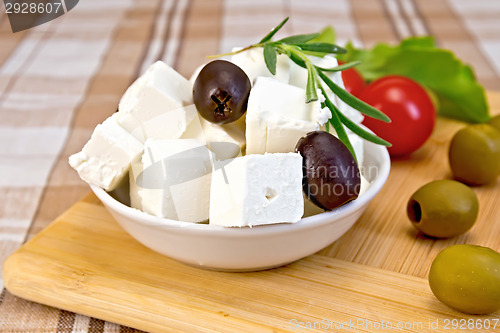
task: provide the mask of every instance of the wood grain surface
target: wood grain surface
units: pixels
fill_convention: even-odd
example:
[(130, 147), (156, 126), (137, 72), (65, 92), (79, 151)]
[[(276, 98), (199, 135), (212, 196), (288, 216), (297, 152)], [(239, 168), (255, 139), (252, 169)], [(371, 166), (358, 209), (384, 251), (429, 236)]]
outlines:
[[(4, 264), (4, 278), (7, 289), (19, 297), (152, 332), (174, 331), (203, 332), (350, 331), (370, 332), (396, 330), (404, 332), (434, 332), (443, 330), (448, 320), (452, 332), (451, 319), (499, 320), (499, 312), (489, 316), (468, 316), (444, 306), (430, 292), (426, 278), (430, 264), (439, 250), (456, 243), (480, 244), (500, 251), (500, 211), (496, 204), (500, 191), (499, 183), (474, 188), (480, 201), (480, 214), (476, 225), (463, 236), (445, 240), (434, 240), (419, 234), (407, 220), (405, 210), (406, 202), (415, 189), (432, 180), (451, 177), (447, 161), (447, 147), (452, 135), (465, 124), (440, 118), (430, 141), (410, 158), (392, 161), (391, 174), (386, 185), (354, 227), (340, 239), (317, 254), (280, 268), (252, 273), (228, 273), (208, 271), (184, 265), (145, 248), (120, 228), (96, 197), (91, 194), (76, 204), (11, 256)], [(488, 94), (492, 113), (500, 113), (500, 94)], [(492, 327), (474, 332), (493, 332)]]

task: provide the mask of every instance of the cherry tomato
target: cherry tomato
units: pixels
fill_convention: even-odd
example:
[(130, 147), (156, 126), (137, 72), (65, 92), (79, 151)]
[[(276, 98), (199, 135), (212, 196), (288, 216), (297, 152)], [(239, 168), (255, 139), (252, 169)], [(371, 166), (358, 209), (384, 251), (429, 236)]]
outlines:
[[(364, 80), (357, 70), (353, 67), (348, 69), (341, 72), (342, 77), (346, 90), (354, 96), (358, 97), (366, 85)], [(344, 63), (339, 61), (339, 65)]]
[(436, 112), (433, 102), (423, 87), (416, 82), (408, 78), (401, 76), (392, 75), (378, 79), (366, 86), (359, 97), (362, 100), (378, 109), (391, 118), (392, 123), (386, 123), (369, 117), (365, 117), (364, 124), (379, 136), (392, 144), (392, 147), (388, 148), (389, 153), (393, 156), (407, 155), (418, 149), (425, 143), (432, 133), (435, 124)]

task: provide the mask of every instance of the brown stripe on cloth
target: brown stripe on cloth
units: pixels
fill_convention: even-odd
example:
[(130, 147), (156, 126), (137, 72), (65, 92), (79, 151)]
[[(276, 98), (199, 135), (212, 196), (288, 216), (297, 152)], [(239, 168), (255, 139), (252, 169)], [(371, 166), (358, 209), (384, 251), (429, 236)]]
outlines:
[(185, 3), (183, 7), (182, 14), (182, 21), (179, 30), (178, 37), (177, 35), (178, 40), (177, 47), (173, 53), (174, 58), (172, 62), (172, 67), (178, 71), (179, 57), (181, 50), (184, 46), (184, 41), (186, 38), (186, 33), (187, 25), (192, 4), (192, 0), (185, 0)]
[[(7, 20), (5, 20), (4, 23), (0, 23), (0, 66), (9, 58), (12, 53), (19, 45), (28, 33), (27, 31), (18, 32), (14, 34), (11, 30)], [(0, 85), (0, 90), (3, 90), (1, 84)]]
[(395, 43), (399, 41), (397, 32), (394, 24), (388, 16), (383, 3), (383, 0), (375, 1), (355, 0), (351, 0), (352, 12), (357, 24), (360, 38), (365, 47), (371, 47), (376, 43), (382, 41), (390, 43)]
[(105, 322), (99, 319), (94, 318), (90, 318), (88, 332), (91, 333), (101, 333), (104, 331), (105, 323)]
[(74, 330), (73, 329), (75, 321), (75, 317), (74, 313), (63, 310), (60, 311), (59, 319), (58, 321), (56, 330), (60, 333), (70, 333)]
[(121, 325), (119, 333), (145, 333), (145, 332), (140, 330), (128, 327), (122, 326)]
[(390, 22), (394, 32), (398, 40), (404, 39), (410, 35), (410, 32), (406, 23), (401, 15), (401, 12), (399, 11), (399, 7), (396, 0), (381, 0), (382, 6), (383, 6), (385, 15), (388, 21)]
[[(28, 227), (35, 213), (38, 201), (42, 192), (42, 188), (37, 185), (32, 187), (0, 187), (0, 233), (2, 236), (0, 243), (0, 264), (22, 244)], [(0, 314), (2, 310), (0, 306)], [(0, 288), (4, 286), (2, 284)]]
[[(79, 78), (50, 78), (46, 76), (17, 76), (17, 77), (9, 90), (16, 92), (7, 94), (6, 97), (2, 98), (0, 113), (3, 126), (10, 126), (15, 128), (38, 127), (51, 127), (65, 128), (70, 121), (72, 113), (67, 111), (73, 109), (81, 97), (81, 92), (85, 89), (86, 81)], [(46, 84), (50, 81), (50, 85)]]
[(7, 292), (5, 288), (1, 291), (0, 296), (0, 304), (2, 303), (5, 297), (6, 292)]
[[(14, 226), (11, 233), (3, 234), (3, 238), (0, 244), (0, 262), (4, 261), (6, 256), (13, 252), (23, 242), (29, 225), (24, 223), (32, 220), (41, 197), (42, 187), (46, 174), (36, 172), (40, 179), (35, 179), (28, 174), (25, 179), (8, 179), (0, 187), (0, 215), (2, 224)], [(0, 89), (3, 93), (0, 97), (0, 118), (6, 114), (4, 107), (5, 97), (18, 92), (16, 84), (25, 71), (25, 66), (34, 60), (43, 46), (41, 41), (49, 39), (53, 33), (48, 30), (40, 31), (35, 29), (29, 32), (14, 34), (4, 31), (0, 32), (0, 42), (7, 41), (6, 48), (1, 51), (1, 63), (3, 70)], [(4, 327), (29, 331), (34, 331), (40, 327), (53, 327), (52, 324), (57, 322), (57, 310), (34, 303), (19, 299), (5, 291), (0, 302), (0, 312), (1, 322)], [(2, 161), (8, 160), (20, 170), (26, 173), (31, 163), (43, 162), (43, 166), (39, 170), (47, 167), (52, 157), (48, 156), (23, 156), (22, 151), (16, 152), (3, 152)], [(27, 47), (21, 48), (20, 44), (25, 42)], [(19, 176), (19, 172), (12, 172), (11, 175)], [(50, 24), (55, 27), (62, 21)], [(12, 60), (13, 63), (6, 64), (7, 59)], [(6, 73), (5, 69), (10, 69), (10, 73)], [(14, 54), (14, 48), (16, 52), (23, 52)]]
[[(258, 41), (271, 30), (275, 26), (283, 20), (288, 11), (289, 6), (285, 6), (285, 1), (261, 1), (257, 4), (249, 1), (223, 1), (223, 7), (221, 38), (219, 44), (219, 53), (230, 52), (233, 47), (242, 47), (253, 44)], [(278, 39), (291, 34), (291, 26), (287, 23), (277, 34), (275, 38)], [(261, 5), (265, 2), (265, 6)]]
[[(152, 45), (157, 35), (161, 35), (162, 34), (160, 25), (161, 19), (160, 15), (164, 12), (166, 5), (166, 0), (160, 0), (155, 4), (156, 8), (154, 15), (151, 21), (153, 24), (150, 25), (150, 28), (148, 40), (148, 46), (144, 48), (136, 69), (135, 74), (133, 78), (134, 79), (141, 75), (145, 68), (147, 63), (151, 63), (157, 60), (159, 56), (158, 50), (154, 55), (153, 52), (155, 51)], [(171, 8), (167, 10), (170, 12)]]
[(70, 134), (56, 162), (43, 195), (41, 205), (28, 236), (31, 237), (46, 226), (73, 203), (79, 200), (89, 191), (88, 187), (68, 164), (68, 157), (80, 150), (87, 141), (96, 125), (115, 112), (119, 101), (123, 93), (135, 78), (148, 50), (151, 46), (151, 40), (156, 17), (161, 1), (156, 1), (154, 6), (145, 6), (142, 1), (125, 13), (120, 25), (115, 31), (113, 40), (99, 69), (94, 76), (80, 104), (75, 110), (72, 121)]
[[(5, 65), (5, 61), (10, 58), (10, 59), (14, 58), (17, 68), (9, 73), (0, 73), (0, 95), (0, 104), (1, 104), (6, 95), (11, 91), (16, 84), (19, 77), (25, 67), (32, 61), (43, 45), (42, 41), (50, 38), (51, 32), (45, 32), (41, 33), (30, 33), (23, 41), (29, 40), (31, 50), (25, 50), (25, 55), (13, 57), (15, 51), (19, 51), (19, 45), (21, 40), (14, 39), (14, 42), (9, 44), (3, 57), (2, 65)], [(0, 53), (0, 57), (2, 57), (2, 53)]]
[(399, 15), (404, 19), (408, 28), (410, 35), (414, 36), (418, 34), (417, 33), (411, 22), (411, 18), (408, 14), (407, 11), (405, 11), (401, 0), (396, 0), (396, 2), (398, 10)]
[(175, 59), (174, 66), (183, 76), (189, 78), (197, 67), (207, 62), (206, 55), (218, 54), (219, 41), (221, 37), (222, 13), (223, 0), (206, 1), (202, 0), (192, 0), (187, 8), (183, 26), (180, 36), (180, 42)]
[(411, 0), (411, 4), (415, 12), (416, 16), (419, 20), (421, 23), (423, 27), (423, 29), (426, 35), (429, 35), (430, 33), (430, 29), (427, 22), (426, 18), (422, 13), (417, 3), (417, 0)]
[[(31, 237), (42, 229), (58, 215), (68, 208), (67, 205), (78, 200), (89, 191), (88, 186), (81, 181), (74, 170), (69, 167), (67, 160), (69, 155), (79, 151), (89, 137), (96, 124), (101, 122), (115, 111), (119, 100), (124, 91), (137, 76), (147, 53), (151, 46), (151, 41), (161, 0), (154, 3), (138, 2), (125, 13), (114, 33), (114, 37), (101, 66), (92, 79), (80, 104), (76, 109), (73, 116), (70, 135), (52, 171), (46, 188), (43, 194), (41, 204), (30, 230), (28, 237)], [(62, 312), (59, 318), (59, 325), (60, 331), (66, 331), (67, 324), (74, 323), (75, 314), (70, 312)], [(91, 318), (89, 322), (89, 332), (103, 332), (105, 325), (104, 321), (99, 319)]]
[(352, 9), (349, 1), (327, 2), (319, 0), (310, 0), (302, 2), (295, 1), (286, 3), (289, 5), (285, 7), (285, 11), (290, 18), (287, 24), (291, 29), (290, 33), (295, 34), (312, 33), (321, 31), (325, 26), (330, 25), (335, 29), (337, 43), (342, 46), (348, 41), (354, 41), (357, 45), (359, 40), (355, 23), (352, 19)]
[(1, 319), (1, 326), (2, 332), (55, 332), (59, 316), (59, 310), (43, 305), (18, 298), (14, 296), (7, 291), (0, 307)]
[(500, 86), (500, 78), (489, 60), (478, 46), (478, 41), (473, 37), (468, 29), (450, 6), (447, 0), (421, 0), (414, 3), (425, 18), (431, 34), (436, 37), (437, 42), (441, 47), (452, 50), (460, 60), (471, 65), (474, 69), (479, 82), (484, 85), (487, 89), (498, 89)]
[[(161, 46), (158, 54), (155, 61), (160, 60), (166, 60), (167, 46), (171, 38), (172, 40), (172, 28), (175, 15), (179, 5), (180, 0), (174, 0), (172, 6), (169, 10), (167, 16), (166, 23), (166, 27), (163, 33), (161, 40)], [(143, 64), (147, 66), (150, 64)]]
[[(0, 3), (0, 8), (1, 8), (4, 10), (0, 10), (0, 27), (1, 25), (5, 20), (7, 16), (5, 8), (5, 6), (2, 6)], [(2, 3), (4, 3), (3, 1)]]

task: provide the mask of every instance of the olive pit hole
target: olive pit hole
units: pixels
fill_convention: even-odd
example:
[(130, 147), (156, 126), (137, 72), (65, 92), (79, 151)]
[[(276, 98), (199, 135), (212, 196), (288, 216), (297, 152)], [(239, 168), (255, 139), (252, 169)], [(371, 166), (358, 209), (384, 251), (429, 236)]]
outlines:
[(409, 217), (412, 222), (418, 223), (421, 221), (422, 217), (422, 212), (420, 204), (415, 200), (413, 200), (409, 203), (408, 208), (408, 213)]
[(265, 197), (268, 202), (270, 202), (276, 198), (277, 197), (277, 193), (274, 189), (267, 187), (265, 193)]

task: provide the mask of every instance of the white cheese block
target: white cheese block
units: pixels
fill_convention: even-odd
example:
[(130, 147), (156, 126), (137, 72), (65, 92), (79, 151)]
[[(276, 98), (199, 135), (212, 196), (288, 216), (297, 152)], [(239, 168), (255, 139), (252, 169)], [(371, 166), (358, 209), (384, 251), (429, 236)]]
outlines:
[(362, 169), (360, 170), (361, 174), (361, 180), (359, 196), (358, 197), (362, 195), (367, 191), (371, 184), (362, 173)]
[(246, 143), (244, 126), (245, 122), (245, 118), (243, 117), (232, 123), (220, 125), (212, 123), (208, 121), (196, 114), (184, 133), (180, 138), (189, 138), (196, 139), (206, 145), (214, 154), (214, 158), (217, 160), (224, 160), (236, 157), (242, 155), (245, 149)]
[(135, 159), (131, 162), (129, 173), (129, 188), (130, 206), (139, 210), (143, 210), (142, 205), (142, 192), (140, 192), (142, 188), (137, 184), (136, 179), (140, 176), (143, 171), (142, 154)]
[(161, 217), (188, 222), (201, 222), (208, 219), (212, 162), (211, 153), (205, 145), (197, 140), (192, 139), (156, 140), (148, 139), (144, 146), (144, 153), (142, 157), (142, 167), (133, 167), (130, 181), (131, 185), (131, 201), (134, 208), (140, 209), (150, 214)]
[(306, 93), (304, 89), (283, 83), (271, 78), (258, 77), (255, 84), (250, 93), (246, 117), (246, 137), (247, 143), (246, 154), (256, 154), (280, 152), (293, 152), (296, 144), (299, 139), (310, 131), (318, 130), (328, 119), (330, 115), (329, 111), (321, 108), (320, 100), (306, 104)]
[(210, 224), (231, 227), (238, 227), (287, 222), (293, 223), (299, 221), (303, 214), (304, 208), (304, 203), (302, 195), (302, 156), (297, 153), (276, 153), (278, 154), (248, 155), (225, 161), (223, 167), (214, 168), (210, 196)]
[(131, 161), (141, 154), (143, 150), (143, 145), (133, 136), (117, 124), (116, 119), (117, 115), (116, 113), (95, 128), (89, 141), (86, 143), (81, 152), (75, 154), (69, 157), (69, 163), (78, 173), (81, 178), (88, 183), (98, 186), (108, 191), (114, 190), (127, 173), (129, 169)]
[(200, 117), (201, 123), (208, 147), (214, 153), (216, 160), (225, 160), (239, 156), (245, 151), (246, 143), (244, 127), (245, 121), (245, 117), (243, 117), (234, 122), (228, 124), (218, 125), (210, 122)]
[(193, 117), (192, 109), (183, 107), (193, 104), (192, 97), (192, 87), (191, 83), (170, 67), (163, 62), (159, 61), (150, 66), (148, 70), (129, 87), (120, 101), (117, 119), (120, 125), (135, 136), (139, 141), (144, 142), (147, 138), (164, 139), (175, 139), (180, 137)]
[(206, 64), (205, 64), (198, 66), (194, 71), (190, 78), (189, 79), (190, 84), (193, 86), (199, 74), (203, 68)]
[[(186, 129), (181, 136), (180, 139), (195, 139), (199, 141), (200, 143), (204, 144), (208, 143), (206, 141), (205, 134), (204, 134), (201, 122), (201, 118), (197, 112), (189, 123), (186, 128)], [(196, 109), (194, 105), (192, 106)]]
[[(237, 54), (236, 54), (231, 57), (231, 61), (242, 69), (247, 75), (253, 85), (256, 78), (261, 76), (268, 77), (272, 77), (284, 83), (288, 83), (290, 76), (290, 66), (291, 60), (285, 55), (281, 54), (277, 56), (276, 73), (275, 75), (271, 74), (266, 66), (263, 54), (263, 48), (254, 48)], [(233, 49), (235, 52), (237, 49)]]

